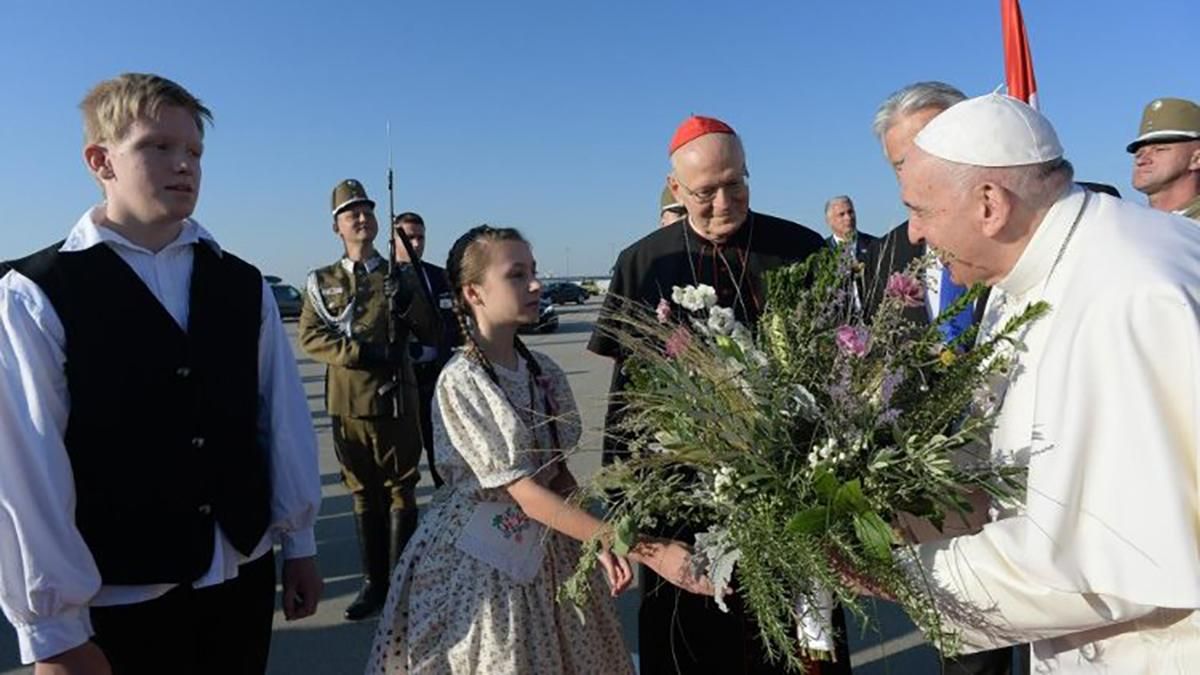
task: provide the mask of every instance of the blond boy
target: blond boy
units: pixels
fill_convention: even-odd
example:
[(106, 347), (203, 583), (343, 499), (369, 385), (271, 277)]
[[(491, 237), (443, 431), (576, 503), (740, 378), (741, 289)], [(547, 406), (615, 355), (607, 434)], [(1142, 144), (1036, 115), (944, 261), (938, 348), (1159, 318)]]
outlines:
[(283, 607), (288, 620), (312, 614), (321, 590), (312, 528), (321, 498), (315, 439), (300, 378), (272, 296), (256, 269), (220, 248), (211, 234), (191, 217), (199, 194), (204, 125), (212, 115), (194, 96), (172, 81), (150, 74), (125, 74), (95, 86), (81, 104), (85, 129), (84, 163), (103, 191), (103, 201), (85, 212), (63, 241), (10, 265), (0, 282), (0, 466), (0, 606), (16, 628), (23, 662), (37, 662), (35, 673), (264, 673), (274, 607), (273, 543), (283, 546)]

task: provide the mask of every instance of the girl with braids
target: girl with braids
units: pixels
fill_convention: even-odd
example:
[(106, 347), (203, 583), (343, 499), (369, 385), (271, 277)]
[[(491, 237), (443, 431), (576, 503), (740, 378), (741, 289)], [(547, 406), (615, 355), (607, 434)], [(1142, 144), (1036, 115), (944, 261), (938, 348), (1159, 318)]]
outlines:
[[(519, 325), (538, 320), (540, 287), (530, 246), (515, 229), (474, 227), (453, 245), (446, 266), (465, 346), (447, 365), (439, 376), (433, 406), (433, 438), (437, 467), (447, 483), (436, 492), (415, 534), (397, 564), (370, 657), (368, 673), (617, 674), (634, 672), (611, 599), (603, 597), (599, 571), (591, 584), (595, 597), (580, 612), (555, 600), (558, 586), (572, 574), (581, 551), (578, 542), (597, 537), (603, 543), (599, 561), (613, 596), (627, 588), (632, 579), (630, 561), (607, 550), (611, 534), (597, 518), (565, 501), (575, 484), (560, 451), (575, 445), (580, 437), (580, 417), (562, 368), (542, 354), (530, 352), (516, 336)], [(677, 542), (640, 542), (628, 558), (649, 565), (690, 590), (712, 592), (706, 581), (689, 577), (687, 549)]]

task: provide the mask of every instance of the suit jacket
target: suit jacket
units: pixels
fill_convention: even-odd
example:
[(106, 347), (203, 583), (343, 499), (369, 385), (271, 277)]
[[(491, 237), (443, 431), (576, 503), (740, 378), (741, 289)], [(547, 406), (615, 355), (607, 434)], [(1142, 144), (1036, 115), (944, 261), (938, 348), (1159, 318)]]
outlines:
[[(863, 262), (868, 254), (869, 248), (872, 244), (878, 240), (876, 236), (861, 232), (857, 232), (854, 243), (855, 247), (855, 257), (858, 261)], [(825, 238), (825, 244), (831, 247), (836, 247), (836, 240), (831, 236)]]
[[(874, 238), (868, 247), (866, 255), (861, 259), (864, 263), (863, 286), (863, 309), (868, 320), (873, 316), (883, 299), (887, 281), (892, 273), (905, 271), (912, 262), (926, 254), (926, 244), (913, 244), (908, 237), (908, 221), (904, 221), (881, 238)], [(929, 310), (927, 306), (911, 307), (904, 309), (904, 316), (918, 325), (924, 326), (930, 323)], [(982, 318), (987, 302), (987, 292), (977, 300), (972, 320), (978, 324)]]
[(453, 296), (445, 269), (434, 264), (422, 261), (423, 281), (427, 281), (436, 308), (441, 320), (441, 333), (437, 344), (426, 345), (437, 349), (438, 370), (448, 362), (455, 348), (462, 344), (462, 337), (457, 318), (453, 310)]

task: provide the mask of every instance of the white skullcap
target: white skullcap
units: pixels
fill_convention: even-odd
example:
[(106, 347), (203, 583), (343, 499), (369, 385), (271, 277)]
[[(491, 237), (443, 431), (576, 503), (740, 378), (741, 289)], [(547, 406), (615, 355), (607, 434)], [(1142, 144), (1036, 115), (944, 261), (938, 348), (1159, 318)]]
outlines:
[(980, 167), (1010, 167), (1042, 163), (1063, 157), (1063, 150), (1056, 133), (1049, 121), (1037, 111), (1020, 100), (1001, 94), (994, 93), (965, 100), (952, 106), (933, 118), (915, 138), (914, 143), (925, 152), (945, 160)]

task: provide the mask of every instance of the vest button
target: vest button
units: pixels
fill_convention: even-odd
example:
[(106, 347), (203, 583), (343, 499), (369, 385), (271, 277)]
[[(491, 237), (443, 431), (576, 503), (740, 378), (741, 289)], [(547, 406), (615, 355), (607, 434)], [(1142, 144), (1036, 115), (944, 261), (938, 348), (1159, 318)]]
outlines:
[(190, 368), (186, 367), (181, 367), (176, 370), (176, 375), (181, 378), (185, 378), (189, 377), (191, 373)]
[(205, 439), (202, 437), (194, 437), (191, 441), (192, 446), (197, 449), (203, 448), (205, 444)]
[(204, 515), (210, 515), (212, 510), (211, 506), (208, 504), (204, 504), (198, 507), (198, 512)]

